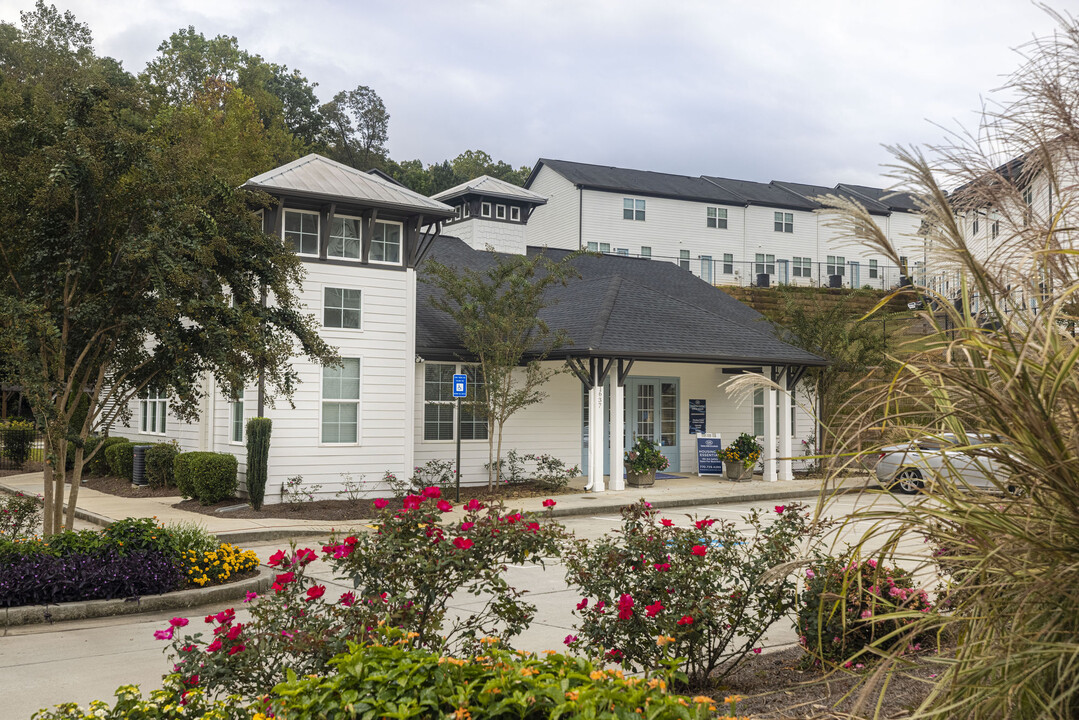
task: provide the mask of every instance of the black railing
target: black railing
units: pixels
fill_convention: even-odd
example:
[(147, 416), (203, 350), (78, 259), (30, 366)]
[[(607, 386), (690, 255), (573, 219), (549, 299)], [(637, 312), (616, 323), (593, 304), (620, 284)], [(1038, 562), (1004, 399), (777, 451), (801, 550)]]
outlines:
[(44, 445), (44, 435), (34, 426), (26, 427), (20, 422), (15, 422), (0, 422), (0, 470), (25, 470), (33, 463), (41, 463)]

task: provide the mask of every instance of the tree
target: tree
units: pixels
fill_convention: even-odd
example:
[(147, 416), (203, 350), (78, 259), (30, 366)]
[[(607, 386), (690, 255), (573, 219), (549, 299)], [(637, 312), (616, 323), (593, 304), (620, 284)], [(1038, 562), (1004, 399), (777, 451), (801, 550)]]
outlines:
[(322, 106), (321, 111), (325, 119), (326, 143), (335, 159), (356, 168), (365, 170), (370, 168), (373, 162), (384, 160), (387, 154), (388, 127), (389, 115), (382, 100), (375, 91), (366, 86), (361, 85), (353, 90), (338, 92), (331, 102)]
[(548, 301), (545, 293), (553, 286), (566, 284), (579, 275), (571, 263), (577, 254), (571, 254), (556, 263), (541, 253), (530, 256), (489, 253), (487, 267), (482, 269), (451, 267), (432, 260), (425, 266), (424, 281), (441, 291), (432, 296), (432, 306), (446, 313), (457, 323), (460, 342), (469, 360), (477, 363), (483, 381), (477, 401), (485, 410), (488, 424), (489, 458), (489, 490), (499, 482), (501, 475), (502, 430), (506, 421), (518, 410), (542, 401), (546, 396), (539, 388), (559, 371), (543, 365), (543, 360), (566, 341), (564, 332), (552, 330), (539, 316)]
[[(145, 390), (166, 393), (176, 414), (190, 418), (196, 414), (204, 375), (212, 373), (227, 394), (236, 391), (263, 369), (268, 385), (286, 397), (294, 390), (295, 375), (289, 364), (295, 345), (313, 360), (332, 361), (335, 354), (317, 335), (314, 320), (300, 313), (296, 295), (302, 271), (296, 257), (278, 240), (263, 232), (253, 208), (267, 205), (269, 198), (237, 189), (228, 164), (213, 162), (220, 138), (211, 132), (221, 118), (200, 108), (155, 117), (146, 87), (113, 62), (92, 53), (88, 29), (67, 12), (63, 15), (39, 2), (34, 12), (23, 15), (23, 30), (0, 24), (0, 218), (8, 232), (0, 248), (0, 341), (45, 436), (45, 534), (72, 527), (84, 457), (83, 445), (91, 430), (123, 416), (130, 401)], [(68, 429), (82, 402), (86, 412), (80, 427), (71, 429), (76, 450), (65, 524), (63, 513)], [(239, 95), (221, 100), (244, 133), (261, 127), (237, 118), (250, 108)], [(275, 299), (269, 306), (259, 301), (263, 289)]]

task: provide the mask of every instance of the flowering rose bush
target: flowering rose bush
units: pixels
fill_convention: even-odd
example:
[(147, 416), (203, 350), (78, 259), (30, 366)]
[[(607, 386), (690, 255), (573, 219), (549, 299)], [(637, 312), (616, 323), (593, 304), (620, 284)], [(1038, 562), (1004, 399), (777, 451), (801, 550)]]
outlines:
[(0, 540), (20, 540), (33, 537), (41, 520), (42, 514), (42, 506), (40, 498), (18, 493), (14, 495), (0, 494)]
[(787, 505), (769, 525), (755, 509), (745, 519), (749, 529), (739, 531), (732, 522), (703, 518), (684, 528), (661, 518), (643, 501), (623, 509), (623, 528), (594, 542), (578, 541), (566, 557), (568, 581), (584, 594), (575, 611), (581, 620), (577, 635), (568, 637), (566, 644), (628, 667), (656, 668), (674, 658), (685, 658), (685, 670), (691, 682), (699, 684), (715, 672), (724, 677), (755, 647), (768, 627), (795, 606), (796, 580), (784, 574), (769, 574), (770, 569), (791, 561), (819, 538), (819, 528), (809, 524), (804, 505)]
[[(798, 608), (798, 627), (801, 634), (800, 643), (814, 658), (816, 662), (843, 663), (848, 667), (871, 646), (879, 650), (888, 651), (908, 645), (917, 650), (919, 639), (903, 631), (919, 613), (929, 612), (932, 606), (927, 593), (916, 587), (910, 574), (902, 568), (887, 566), (872, 558), (858, 564), (846, 558), (824, 557), (805, 570), (806, 583)], [(886, 618), (878, 619), (879, 615), (887, 614)], [(908, 617), (896, 617), (897, 612)]]

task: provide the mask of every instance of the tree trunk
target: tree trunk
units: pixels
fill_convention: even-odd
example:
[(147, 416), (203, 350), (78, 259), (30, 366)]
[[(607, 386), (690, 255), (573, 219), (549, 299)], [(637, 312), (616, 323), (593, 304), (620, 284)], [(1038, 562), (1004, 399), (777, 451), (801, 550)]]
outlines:
[(49, 461), (49, 457), (51, 450), (50, 436), (47, 432), (44, 436), (43, 453), (44, 482), (43, 495), (43, 501), (44, 509), (42, 521), (43, 523), (43, 534), (46, 538), (52, 535), (54, 531), (52, 510), (53, 506), (53, 488), (52, 467)]
[(488, 441), (489, 451), (488, 474), (488, 490), (492, 492), (494, 485), (495, 470), (494, 459), (494, 424), (493, 415), (488, 408)]
[(75, 451), (74, 460), (74, 464), (71, 477), (71, 488), (68, 500), (68, 507), (65, 517), (65, 530), (72, 532), (78, 495), (81, 482), (81, 478), (84, 467), (84, 447), (77, 447)]

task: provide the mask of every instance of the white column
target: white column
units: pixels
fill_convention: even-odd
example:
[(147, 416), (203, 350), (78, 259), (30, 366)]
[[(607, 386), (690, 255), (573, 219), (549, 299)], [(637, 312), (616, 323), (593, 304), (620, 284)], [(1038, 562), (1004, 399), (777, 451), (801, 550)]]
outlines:
[[(603, 492), (605, 488), (603, 469), (604, 454), (606, 450), (603, 435), (605, 417), (604, 408), (603, 386), (600, 382), (601, 370), (601, 363), (596, 361), (592, 379), (594, 386), (590, 392), (594, 413), (590, 415), (590, 442), (589, 449), (590, 483), (592, 492)], [(592, 422), (591, 418), (596, 418)]]
[[(779, 459), (778, 480), (783, 481), (793, 480), (792, 446), (791, 410), (792, 406), (790, 391), (779, 391), (779, 446), (778, 453)], [(788, 378), (786, 374), (780, 380), (781, 385), (785, 388)]]
[(619, 367), (612, 370), (611, 376), (612, 396), (610, 406), (610, 477), (609, 484), (610, 490), (625, 490), (624, 471), (624, 400), (625, 388), (618, 383)]
[(589, 419), (588, 432), (588, 449), (585, 462), (585, 473), (587, 477), (587, 483), (585, 489), (589, 491), (593, 490), (596, 479), (595, 468), (593, 460), (594, 454), (594, 449), (599, 444), (602, 433), (601, 431), (597, 433), (597, 427), (599, 420), (596, 413), (596, 398), (594, 387), (588, 390), (588, 415)]
[(775, 389), (771, 386), (764, 388), (764, 444), (763, 455), (764, 461), (763, 480), (767, 482), (775, 482), (777, 478), (776, 447), (776, 419), (775, 415), (777, 398)]

